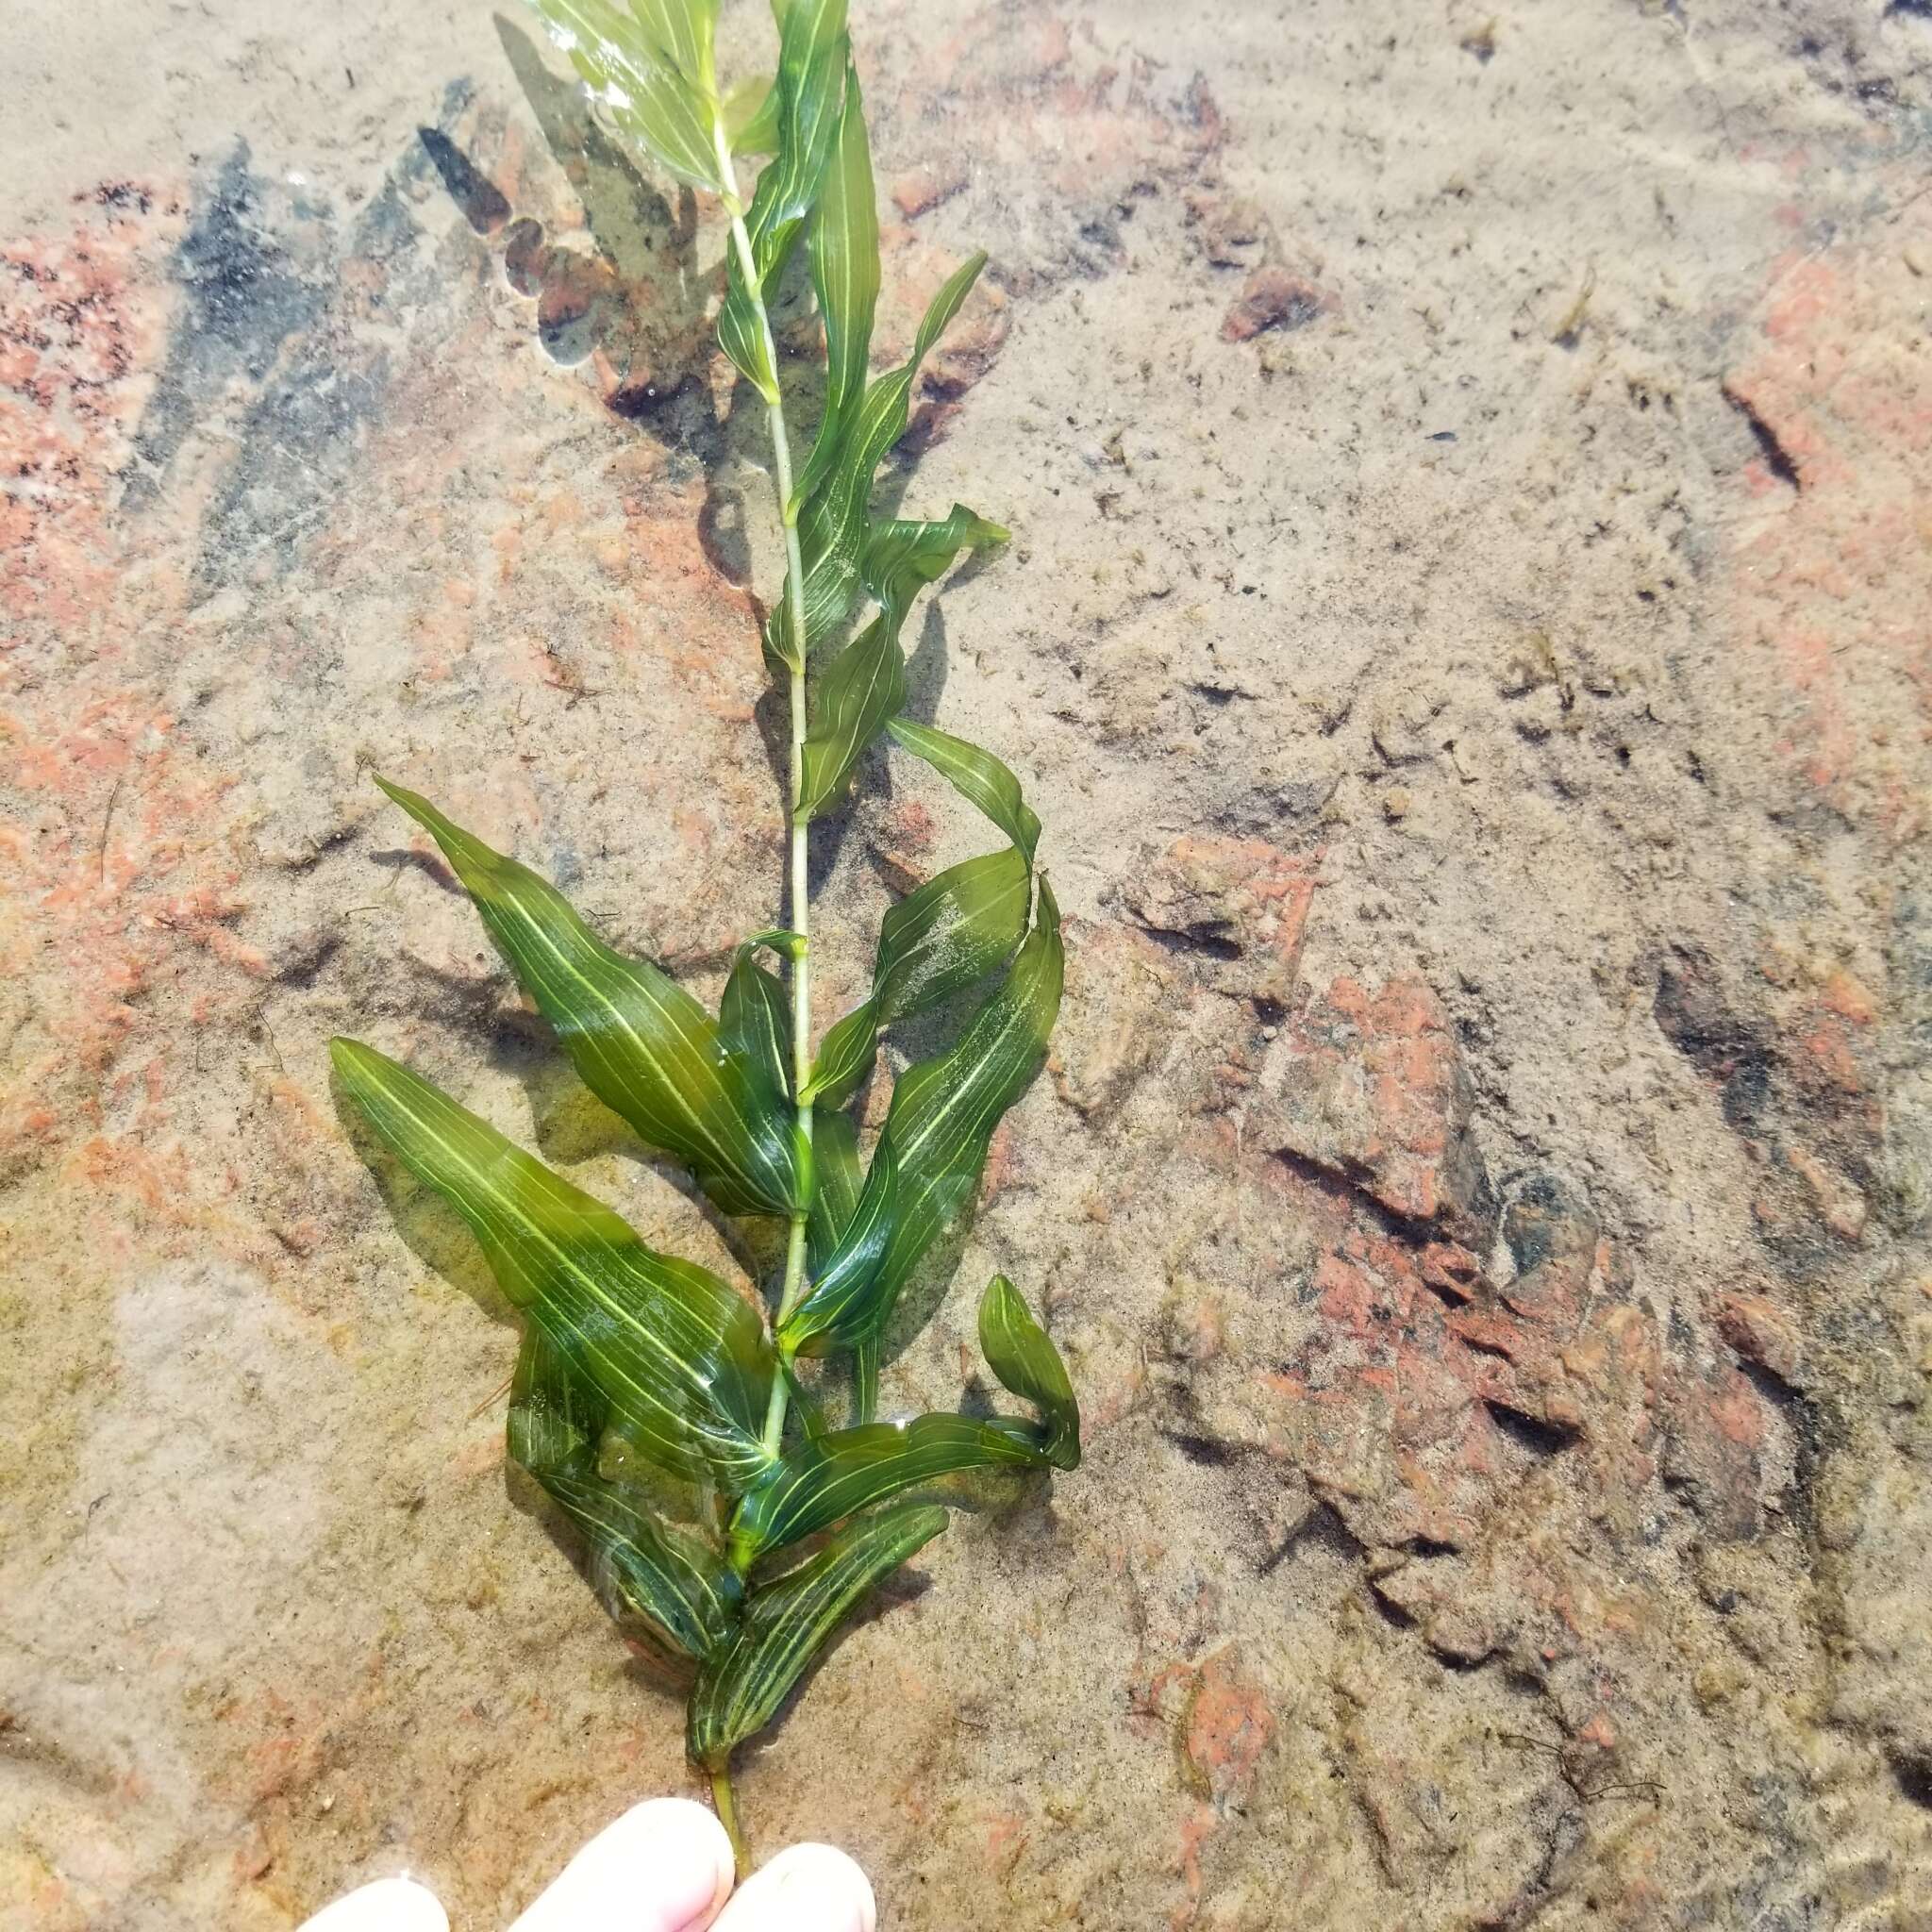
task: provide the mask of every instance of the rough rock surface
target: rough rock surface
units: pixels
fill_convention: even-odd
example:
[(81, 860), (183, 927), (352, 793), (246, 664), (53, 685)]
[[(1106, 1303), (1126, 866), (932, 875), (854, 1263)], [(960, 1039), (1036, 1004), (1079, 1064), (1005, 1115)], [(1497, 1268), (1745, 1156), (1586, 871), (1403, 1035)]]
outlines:
[[(995, 266), (919, 391), (908, 503), (969, 502), (1016, 529), (1011, 554), (945, 588), (919, 638), (914, 705), (1004, 752), (1040, 804), (1073, 948), (1057, 1055), (1005, 1132), (952, 1302), (888, 1376), (895, 1404), (953, 1401), (974, 1286), (997, 1264), (1045, 1301), (1087, 1405), (1091, 1457), (1078, 1475), (957, 1524), (836, 1654), (741, 1782), (756, 1831), (849, 1843), (904, 1927), (1903, 1927), (1931, 1924), (1932, 871), (1927, 871), (1932, 529), (1932, 20), (1907, 0), (1246, 5), (1027, 0), (953, 15), (885, 0), (857, 8), (888, 224), (883, 358), (953, 260), (984, 241)], [(343, 1133), (323, 1042), (347, 1026), (405, 1056), (699, 1259), (732, 1260), (683, 1193), (584, 1110), (446, 877), (366, 781), (390, 770), (563, 882), (608, 931), (715, 992), (731, 942), (778, 909), (752, 588), (774, 582), (758, 430), (707, 348), (716, 220), (631, 174), (516, 21), (484, 9), (20, 4), (1, 17), (0, 425), (0, 1918), (39, 1929), (290, 1925), (351, 1879), (408, 1866), (433, 1877), (466, 1924), (495, 1925), (613, 1808), (682, 1781), (677, 1708), (641, 1678), (500, 1449), (511, 1336), (473, 1249), (418, 1201), (396, 1215)], [(828, 1013), (858, 984), (880, 899), (972, 837), (924, 777), (882, 765), (821, 850)]]

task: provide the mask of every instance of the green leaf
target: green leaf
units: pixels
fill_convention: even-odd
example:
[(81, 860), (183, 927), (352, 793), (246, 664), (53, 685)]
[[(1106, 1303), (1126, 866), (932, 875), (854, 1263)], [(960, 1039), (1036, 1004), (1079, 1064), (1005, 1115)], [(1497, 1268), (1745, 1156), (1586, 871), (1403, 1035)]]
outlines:
[(957, 502), (947, 518), (939, 521), (874, 520), (869, 525), (860, 558), (860, 578), (870, 594), (886, 608), (905, 611), (920, 590), (942, 575), (961, 549), (978, 549), (1005, 543), (1011, 534), (1002, 526), (987, 521)]
[[(780, 1329), (780, 1348), (792, 1352), (822, 1352), (830, 1345), (849, 1346), (879, 1335), (905, 1283), (929, 1247), (973, 1199), (995, 1125), (1038, 1071), (1059, 1004), (1064, 963), (1057, 903), (1042, 876), (1034, 925), (1004, 980), (983, 1003), (953, 1048), (911, 1067), (900, 1077), (867, 1183), (868, 1197), (891, 1186), (891, 1235), (874, 1272), (861, 1279), (839, 1270), (837, 1295), (826, 1291), (841, 1257), (837, 1252)], [(868, 1205), (862, 1196), (858, 1219), (864, 1220)]]
[(730, 1528), (730, 1564), (742, 1574), (762, 1553), (793, 1543), (917, 1485), (968, 1470), (991, 1466), (1039, 1467), (1043, 1458), (1041, 1434), (1034, 1424), (1004, 1419), (981, 1420), (952, 1414), (927, 1414), (904, 1422), (869, 1424), (835, 1431), (789, 1450), (740, 1500)]
[(791, 1113), (723, 1051), (716, 1024), (699, 1003), (653, 965), (622, 957), (594, 935), (553, 886), (458, 826), (420, 796), (378, 777), (382, 790), (429, 831), (475, 903), (492, 939), (565, 1047), (584, 1083), (647, 1141), (683, 1159), (724, 1210), (788, 1215), (805, 1205), (805, 1183)]
[(713, 51), (719, 0), (630, 0), (631, 10), (653, 50), (671, 63), (702, 97), (715, 95)]
[(971, 742), (905, 717), (895, 717), (886, 726), (896, 742), (942, 774), (963, 797), (979, 808), (1032, 861), (1040, 831), (1040, 820), (1024, 801), (1018, 779), (1001, 760)]
[(607, 1424), (608, 1406), (589, 1385), (571, 1375), (565, 1359), (533, 1323), (525, 1325), (513, 1376), (506, 1436), (508, 1457), (541, 1481), (546, 1474), (558, 1471), (595, 1472), (595, 1445)]
[(877, 1337), (860, 1338), (851, 1352), (854, 1390), (854, 1418), (856, 1424), (869, 1423), (875, 1417), (878, 1402), (880, 1357), (880, 1344)]
[(541, 1485), (587, 1541), (591, 1585), (606, 1603), (648, 1625), (666, 1646), (692, 1659), (702, 1658), (727, 1636), (741, 1593), (741, 1584), (715, 1553), (691, 1534), (657, 1524), (646, 1506), (618, 1486), (592, 1475), (560, 1473), (544, 1479)]
[[(859, 1155), (858, 1129), (850, 1115), (832, 1106), (819, 1106), (814, 1112), (814, 1151), (816, 1181), (808, 1228), (808, 1254), (811, 1278), (821, 1279), (837, 1264), (831, 1285), (835, 1291), (845, 1275), (866, 1278), (876, 1267), (890, 1231), (890, 1218), (896, 1192), (890, 1176), (884, 1176), (867, 1197)], [(868, 1221), (857, 1224), (858, 1208), (869, 1198)]]
[[(566, 53), (610, 125), (675, 175), (714, 193), (727, 194), (730, 185), (721, 176), (707, 87), (695, 75), (687, 78), (640, 21), (604, 0), (533, 0), (555, 43)], [(648, 10), (667, 15), (675, 9), (674, 0)]]
[(808, 949), (808, 942), (805, 937), (790, 928), (765, 928), (750, 936), (743, 943), (751, 947), (765, 947), (779, 956), (794, 961), (803, 957)]
[(400, 1064), (358, 1042), (338, 1038), (330, 1049), (341, 1083), (378, 1136), (417, 1178), (444, 1196), (471, 1226), (508, 1299), (526, 1313), (571, 1371), (601, 1394), (625, 1441), (657, 1466), (701, 1480), (711, 1474), (736, 1489), (769, 1462), (761, 1433), (775, 1362), (758, 1315), (724, 1282), (698, 1265), (651, 1250), (619, 1217)]
[(883, 917), (872, 999), (882, 1026), (931, 1005), (975, 981), (1004, 959), (1025, 934), (1030, 894), (1030, 869), (1026, 856), (1012, 846), (951, 866), (892, 906)]
[(937, 1002), (991, 972), (1024, 936), (1031, 872), (1019, 851), (1008, 848), (947, 869), (889, 909), (882, 922), (872, 994), (828, 1030), (813, 1065), (807, 1094), (831, 1107), (842, 1106), (869, 1075), (875, 1059), (880, 1028)]
[(688, 1752), (693, 1763), (714, 1772), (723, 1770), (735, 1745), (768, 1725), (816, 1652), (863, 1594), (945, 1529), (949, 1516), (943, 1507), (925, 1506), (886, 1510), (854, 1524), (804, 1565), (750, 1594), (736, 1630), (702, 1668), (688, 1713)]
[(1031, 861), (1040, 827), (1010, 770), (977, 746), (898, 717), (887, 726), (901, 742), (933, 763), (1015, 841), (1013, 848), (950, 867), (890, 909), (882, 924), (873, 988), (866, 1000), (836, 1023), (822, 1041), (804, 1094), (825, 1107), (842, 1106), (867, 1078), (875, 1061), (878, 1029), (963, 988), (1003, 960), (1025, 932)]
[(825, 332), (827, 369), (824, 407), (810, 456), (793, 490), (792, 510), (808, 499), (837, 458), (845, 428), (867, 385), (869, 350), (879, 288), (879, 239), (874, 185), (861, 95), (856, 71), (848, 67), (839, 139), (828, 160), (809, 240), (814, 288)]
[(957, 992), (996, 967), (1025, 934), (1025, 902), (1032, 874), (1023, 857), (1010, 846), (949, 867), (903, 898), (881, 920), (871, 993), (824, 1035), (806, 1087), (808, 1096), (841, 1108), (865, 1081), (879, 1052), (879, 1029)]
[[(769, 408), (779, 403), (780, 395), (773, 343), (758, 304), (749, 296), (741, 251), (735, 244), (727, 253), (727, 294), (720, 309), (716, 326), (720, 346), (744, 377), (751, 382)], [(770, 622), (765, 626), (767, 651), (777, 653)], [(767, 278), (761, 268), (756, 275), (760, 290)], [(777, 163), (768, 163), (767, 174)], [(790, 662), (779, 654), (779, 661)]]
[(870, 383), (823, 477), (799, 512), (799, 530), (804, 566), (805, 641), (797, 645), (791, 637), (790, 598), (775, 610), (767, 627), (769, 646), (786, 662), (800, 662), (843, 623), (858, 596), (872, 489), (879, 463), (906, 431), (911, 386), (923, 359), (960, 307), (987, 259), (981, 252), (958, 268), (935, 297), (921, 323), (910, 358), (900, 368)]
[(727, 293), (717, 325), (721, 347), (770, 405), (779, 400), (777, 374), (761, 311), (817, 198), (828, 158), (840, 128), (848, 55), (844, 0), (792, 0), (783, 13), (777, 81), (776, 152), (760, 175), (745, 220), (751, 257), (750, 270), (736, 246), (727, 257)]
[(804, 1094), (818, 1107), (842, 1108), (868, 1077), (875, 1061), (878, 1024), (875, 1008), (870, 997), (835, 1023), (821, 1042)]
[(820, 681), (810, 731), (804, 742), (801, 795), (795, 811), (800, 818), (814, 818), (838, 802), (859, 755), (905, 701), (905, 671), (896, 621), (883, 611), (836, 658)]
[(874, 1064), (878, 1030), (962, 989), (999, 964), (1024, 937), (1027, 920), (1030, 874), (1026, 857), (1011, 847), (948, 868), (888, 910), (882, 923), (872, 994), (827, 1031), (812, 1068), (807, 1094), (830, 1106), (842, 1106), (864, 1081)]
[(778, 95), (774, 75), (748, 76), (735, 84), (724, 95), (721, 111), (730, 147), (733, 154), (770, 154), (776, 149), (778, 139)]
[(757, 960), (758, 939), (740, 945), (722, 998), (718, 1035), (719, 1044), (727, 1060), (741, 1066), (774, 1104), (789, 1105), (791, 1075), (792, 1026), (789, 997), (781, 981)]
[(790, 1394), (793, 1411), (802, 1423), (808, 1441), (822, 1440), (827, 1431), (822, 1409), (798, 1374), (791, 1360), (781, 1360), (780, 1367)]
[[(905, 617), (917, 591), (938, 577), (965, 545), (1004, 541), (1007, 533), (958, 506), (941, 523), (892, 522), (874, 525), (864, 554), (863, 575), (868, 588), (882, 607), (879, 615), (834, 660), (816, 689), (812, 729), (806, 741), (803, 792), (798, 809), (808, 818), (818, 816), (838, 803), (858, 758), (904, 703), (904, 657), (899, 641)], [(1002, 774), (1020, 811), (1018, 783), (1002, 764), (962, 741), (932, 734)], [(1027, 813), (1031, 833), (1024, 846), (1029, 863), (1039, 824)]]
[(741, 1581), (724, 1565), (721, 1552), (686, 1533), (661, 1526), (629, 1486), (606, 1480), (595, 1473), (594, 1443), (604, 1425), (607, 1406), (571, 1374), (564, 1357), (533, 1324), (519, 1353), (507, 1431), (508, 1453), (550, 1495), (586, 1540), (592, 1583), (613, 1609), (642, 1621), (664, 1646), (691, 1659), (701, 1658), (727, 1635), (742, 1592)]
[(808, 1232), (810, 1263), (814, 1274), (832, 1253), (856, 1210), (863, 1190), (863, 1172), (859, 1158), (858, 1126), (849, 1114), (830, 1107), (821, 1107), (814, 1111), (814, 1137), (815, 1184)]
[(1065, 1366), (1053, 1342), (1005, 1274), (993, 1275), (982, 1299), (978, 1316), (979, 1346), (1003, 1387), (1044, 1411), (1047, 1423), (1046, 1457), (1061, 1470), (1077, 1469), (1081, 1455), (1078, 1408)]
[(816, 201), (842, 118), (843, 90), (849, 60), (845, 0), (791, 0), (780, 19), (780, 54), (776, 82), (778, 143), (774, 160), (761, 173), (748, 221), (767, 292), (776, 267), (786, 257)]
[(821, 1354), (841, 1338), (838, 1321), (842, 1310), (863, 1301), (884, 1260), (893, 1236), (898, 1201), (896, 1153), (881, 1142), (856, 1208), (821, 1267), (817, 1267), (806, 1301), (816, 1312), (813, 1320), (804, 1324), (787, 1324), (781, 1354)]

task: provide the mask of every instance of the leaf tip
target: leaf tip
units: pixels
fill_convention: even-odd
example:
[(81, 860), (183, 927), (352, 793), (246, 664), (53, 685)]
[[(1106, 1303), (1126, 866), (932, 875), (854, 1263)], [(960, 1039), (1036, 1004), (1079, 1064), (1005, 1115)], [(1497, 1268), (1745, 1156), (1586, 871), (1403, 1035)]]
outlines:
[(445, 824), (449, 824), (427, 798), (378, 773), (371, 772), (374, 781), (386, 796), (434, 835), (438, 833), (439, 823)]
[(334, 1036), (328, 1042), (331, 1060), (336, 1072), (345, 1078), (353, 1078), (366, 1070), (374, 1050), (348, 1036)]
[(1008, 1276), (996, 1272), (991, 1278), (981, 1299), (979, 1317), (982, 1334), (1004, 1312), (1011, 1299), (1017, 1298), (1017, 1291)]

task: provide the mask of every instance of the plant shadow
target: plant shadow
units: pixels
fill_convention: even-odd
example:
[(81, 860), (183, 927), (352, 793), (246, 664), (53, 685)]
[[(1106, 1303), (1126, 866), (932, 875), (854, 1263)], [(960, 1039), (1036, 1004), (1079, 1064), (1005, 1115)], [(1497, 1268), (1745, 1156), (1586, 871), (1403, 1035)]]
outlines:
[(746, 383), (735, 384), (720, 411), (708, 382), (715, 348), (710, 317), (724, 289), (724, 243), (706, 260), (694, 193), (680, 188), (675, 208), (598, 123), (581, 86), (552, 72), (530, 36), (505, 15), (493, 17), (499, 42), (544, 142), (581, 206), (591, 251), (549, 240), (541, 222), (491, 202), (470, 159), (444, 136), (429, 148), (439, 173), (471, 225), (501, 246), (504, 275), (515, 290), (538, 301), (538, 340), (554, 361), (573, 366), (595, 359), (607, 407), (642, 428), (704, 479), (705, 499), (698, 515), (698, 537), (713, 568), (729, 583), (742, 588), (753, 575), (742, 477), (763, 470), (763, 406)]
[[(616, 378), (610, 404), (622, 415), (655, 415), (671, 405), (689, 378), (699, 372), (708, 307), (721, 277), (699, 263), (696, 199), (682, 189), (675, 208), (597, 123), (581, 88), (551, 73), (527, 34), (500, 14), (494, 22), (506, 57), (549, 149), (580, 202), (594, 254), (546, 245), (540, 224), (527, 215), (485, 229), (503, 228), (506, 275), (520, 292), (538, 296), (543, 347), (558, 361), (575, 363), (602, 349)], [(457, 192), (475, 171), (454, 144), (446, 142), (431, 157), (467, 215), (476, 197)], [(572, 283), (570, 257), (593, 261), (607, 273)], [(575, 315), (567, 314), (573, 291), (589, 299)], [(645, 361), (658, 381), (636, 381)]]

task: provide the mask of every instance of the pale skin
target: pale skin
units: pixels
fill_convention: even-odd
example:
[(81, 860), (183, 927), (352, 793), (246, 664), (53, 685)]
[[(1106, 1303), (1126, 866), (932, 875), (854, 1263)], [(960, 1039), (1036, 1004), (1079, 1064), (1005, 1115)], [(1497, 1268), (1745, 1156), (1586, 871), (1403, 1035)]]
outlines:
[[(710, 1810), (688, 1799), (663, 1798), (639, 1805), (590, 1840), (532, 1905), (512, 1923), (508, 1932), (875, 1932), (876, 1910), (870, 1884), (852, 1858), (828, 1845), (802, 1842), (779, 1854), (736, 1887), (733, 1852), (727, 1834)], [(300, 1932), (449, 1932), (450, 1921), (431, 1890), (408, 1877), (390, 1877), (357, 1889), (306, 1922)]]

